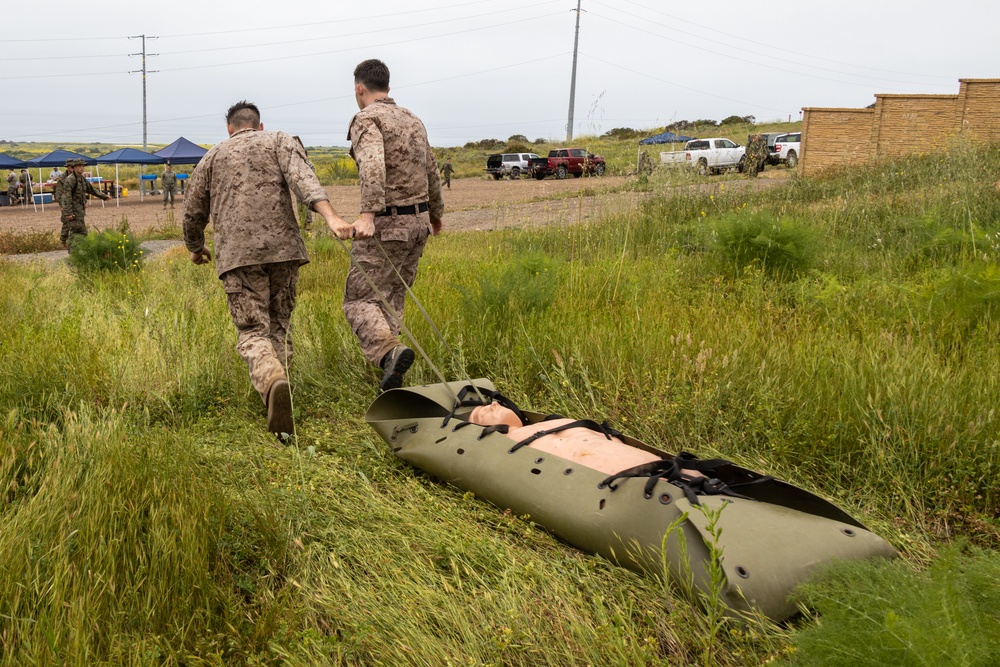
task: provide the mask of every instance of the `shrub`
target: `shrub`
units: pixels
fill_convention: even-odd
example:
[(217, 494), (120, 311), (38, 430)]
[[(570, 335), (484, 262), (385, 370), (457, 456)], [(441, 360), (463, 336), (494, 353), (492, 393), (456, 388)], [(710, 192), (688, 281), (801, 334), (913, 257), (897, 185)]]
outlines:
[(143, 253), (134, 237), (130, 233), (111, 230), (106, 230), (99, 232), (92, 232), (85, 236), (80, 235), (71, 238), (69, 256), (69, 262), (78, 272), (111, 271), (134, 271), (142, 268), (143, 260)]
[(728, 215), (718, 222), (715, 228), (716, 248), (728, 262), (732, 264), (736, 273), (755, 264), (774, 275), (790, 277), (810, 268), (817, 251), (817, 238), (813, 229), (794, 219), (779, 220), (770, 212), (761, 212), (748, 215), (740, 213)]
[(476, 288), (456, 286), (461, 295), (462, 304), (468, 318), (473, 319), (486, 313), (497, 316), (506, 316), (513, 307), (524, 314), (545, 311), (552, 305), (561, 281), (560, 262), (538, 251), (532, 251), (518, 256), (505, 266), (493, 268), (476, 278)]
[(961, 341), (981, 323), (995, 318), (1000, 308), (1000, 267), (991, 263), (976, 263), (969, 266), (950, 268), (936, 281), (924, 290), (925, 310), (930, 311), (939, 339), (946, 343)]
[(525, 144), (529, 142), (528, 138), (522, 134), (514, 134), (509, 137), (507, 141), (509, 144), (516, 143), (520, 143)]
[(525, 153), (530, 152), (530, 148), (527, 145), (518, 143), (511, 143), (504, 147), (503, 152), (508, 153)]
[(2, 231), (0, 235), (0, 255), (35, 253), (57, 250), (62, 248), (57, 235), (52, 232), (24, 232)]

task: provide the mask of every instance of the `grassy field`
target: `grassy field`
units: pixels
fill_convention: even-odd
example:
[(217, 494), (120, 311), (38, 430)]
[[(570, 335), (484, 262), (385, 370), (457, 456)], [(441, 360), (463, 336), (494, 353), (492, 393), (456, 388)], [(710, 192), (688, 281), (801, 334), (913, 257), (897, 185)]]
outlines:
[[(360, 418), (375, 395), (376, 375), (365, 366), (339, 307), (348, 260), (334, 240), (316, 239), (300, 281), (292, 373), (299, 439), (282, 447), (264, 433), (262, 408), (246, 376), (218, 281), (210, 268), (192, 266), (181, 249), (137, 272), (76, 277), (66, 269), (1, 264), (0, 483), (5, 494), (0, 528), (0, 661), (2, 665), (853, 665), (992, 665), (997, 658), (1000, 436), (997, 303), (1000, 298), (1000, 149), (956, 146), (946, 153), (909, 158), (755, 193), (674, 194), (593, 226), (448, 235), (434, 239), (423, 259), (417, 293), (459, 357), (451, 359), (413, 308), (407, 318), (414, 333), (449, 377), (489, 377), (520, 405), (541, 411), (610, 419), (620, 429), (667, 450), (722, 456), (829, 496), (899, 548), (902, 560), (835, 571), (800, 593), (808, 613), (788, 626), (721, 621), (655, 578), (635, 575), (558, 542), (522, 517), (509, 516), (399, 463)], [(420, 361), (407, 379), (413, 383), (437, 381)]]

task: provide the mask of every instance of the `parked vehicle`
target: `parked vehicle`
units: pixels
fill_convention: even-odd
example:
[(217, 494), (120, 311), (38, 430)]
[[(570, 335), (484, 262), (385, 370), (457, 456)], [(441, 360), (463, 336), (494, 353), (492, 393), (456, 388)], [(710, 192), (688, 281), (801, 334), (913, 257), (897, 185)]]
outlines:
[(794, 168), (797, 166), (800, 150), (801, 132), (780, 135), (775, 142), (775, 148), (777, 152), (779, 162), (785, 164), (790, 168)]
[(530, 174), (539, 180), (543, 179), (548, 175), (553, 175), (559, 179), (564, 179), (570, 174), (578, 178), (585, 173), (600, 176), (605, 173), (606, 167), (604, 158), (590, 153), (584, 149), (576, 148), (551, 149), (547, 158), (540, 158), (532, 159), (529, 166)]
[[(775, 143), (777, 138), (787, 133), (773, 132), (771, 133), (761, 133), (761, 135), (766, 141), (768, 149), (768, 158), (766, 164), (775, 165), (779, 163), (778, 158), (778, 154), (775, 148)], [(749, 145), (750, 137), (753, 135), (748, 135), (748, 143)]]
[(682, 165), (694, 168), (701, 174), (718, 173), (725, 169), (732, 168), (741, 168), (741, 164), (745, 154), (745, 148), (726, 138), (710, 138), (688, 141), (683, 151), (667, 152), (661, 152), (660, 156), (662, 164), (674, 166)]
[(527, 173), (531, 159), (539, 158), (538, 154), (530, 153), (509, 153), (507, 154), (495, 154), (488, 157), (487, 162), (486, 171), (493, 176), (495, 180), (499, 180), (508, 175), (511, 179), (519, 179), (523, 173)]

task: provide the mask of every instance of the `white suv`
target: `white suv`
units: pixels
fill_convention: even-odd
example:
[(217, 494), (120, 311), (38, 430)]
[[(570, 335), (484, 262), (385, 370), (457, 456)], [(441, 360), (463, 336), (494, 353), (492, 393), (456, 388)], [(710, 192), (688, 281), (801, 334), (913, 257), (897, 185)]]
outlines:
[(513, 179), (519, 179), (521, 175), (527, 173), (530, 160), (539, 156), (533, 153), (511, 153), (507, 154), (496, 154), (488, 156), (487, 163), (486, 172), (493, 175), (494, 179), (499, 180), (506, 175)]
[(797, 166), (800, 149), (801, 132), (796, 132), (782, 135), (776, 138), (774, 145), (778, 162), (785, 163), (788, 167), (793, 169)]

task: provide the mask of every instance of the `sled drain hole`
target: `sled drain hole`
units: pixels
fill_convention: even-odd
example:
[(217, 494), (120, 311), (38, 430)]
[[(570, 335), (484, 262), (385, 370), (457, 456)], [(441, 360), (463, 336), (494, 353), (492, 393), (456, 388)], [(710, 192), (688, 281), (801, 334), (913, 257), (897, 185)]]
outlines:
[(540, 464), (544, 462), (544, 458), (540, 457), (538, 458), (536, 458), (534, 462), (536, 464)]
[(447, 438), (447, 436), (440, 438), (434, 442), (436, 443), (434, 444), (438, 444), (446, 440)]
[(738, 576), (745, 579), (749, 577), (749, 572), (745, 567), (741, 566), (736, 566), (735, 571)]
[(606, 499), (601, 499), (599, 503), (599, 509), (602, 510), (604, 509), (606, 503)]
[(671, 496), (667, 493), (662, 493), (659, 499), (659, 500), (662, 504), (667, 505), (668, 503), (669, 505), (672, 500)]
[(848, 528), (843, 528), (841, 532), (845, 535), (849, 537), (853, 537), (856, 536), (856, 532), (852, 529)]
[(457, 454), (462, 455), (466, 452), (465, 451), (463, 448), (460, 448), (456, 450), (457, 452)]
[(537, 468), (530, 469), (532, 474), (537, 475), (541, 474), (541, 470)]
[(568, 468), (563, 471), (564, 476), (565, 475), (570, 475), (573, 473), (573, 469), (572, 468)]

